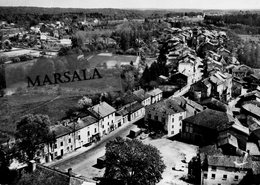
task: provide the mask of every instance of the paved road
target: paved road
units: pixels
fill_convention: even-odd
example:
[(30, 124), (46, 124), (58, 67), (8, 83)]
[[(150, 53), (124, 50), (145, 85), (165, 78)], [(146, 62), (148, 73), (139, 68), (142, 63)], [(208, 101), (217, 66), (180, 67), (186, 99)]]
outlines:
[(128, 135), (130, 130), (135, 126), (131, 123), (127, 123), (129, 124), (124, 125), (118, 129), (117, 129), (108, 135), (103, 138), (100, 142), (90, 149), (78, 155), (60, 162), (52, 166), (53, 167), (57, 167), (62, 170), (67, 171), (67, 169), (72, 168), (73, 172), (91, 178), (99, 176), (99, 177), (103, 175), (104, 169), (98, 169), (93, 167), (96, 163), (97, 159), (105, 154), (105, 146), (108, 141), (113, 140), (117, 137), (119, 136), (124, 137)]

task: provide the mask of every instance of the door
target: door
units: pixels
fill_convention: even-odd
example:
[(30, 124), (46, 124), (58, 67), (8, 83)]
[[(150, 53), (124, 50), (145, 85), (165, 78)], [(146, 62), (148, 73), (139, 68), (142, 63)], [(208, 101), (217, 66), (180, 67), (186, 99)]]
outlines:
[(63, 156), (63, 149), (61, 149), (61, 156)]

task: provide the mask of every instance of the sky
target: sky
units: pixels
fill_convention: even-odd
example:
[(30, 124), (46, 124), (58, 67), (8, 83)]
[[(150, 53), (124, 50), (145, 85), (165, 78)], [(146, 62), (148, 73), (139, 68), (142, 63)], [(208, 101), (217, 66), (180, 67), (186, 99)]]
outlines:
[(260, 9), (260, 0), (0, 0), (0, 6), (26, 6), (49, 7), (74, 8), (129, 8), (148, 9), (152, 8), (161, 9), (180, 9), (184, 8), (191, 9), (247, 9)]

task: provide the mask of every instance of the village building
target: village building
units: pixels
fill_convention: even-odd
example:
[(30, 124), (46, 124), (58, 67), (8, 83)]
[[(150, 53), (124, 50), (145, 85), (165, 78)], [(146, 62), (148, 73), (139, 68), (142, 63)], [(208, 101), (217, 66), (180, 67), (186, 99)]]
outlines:
[(81, 148), (81, 147), (89, 145), (93, 142), (98, 140), (99, 138), (99, 129), (98, 120), (92, 116), (89, 115), (82, 118), (77, 118), (79, 119), (75, 122), (71, 122), (67, 124), (67, 128), (68, 127), (73, 130), (74, 135), (75, 149)]
[(203, 62), (202, 64), (202, 59), (193, 55), (188, 54), (179, 61), (178, 71), (186, 76), (187, 76), (188, 80), (188, 82), (187, 82), (189, 85), (194, 83), (202, 79), (202, 74), (203, 76), (202, 70)]
[(112, 131), (114, 130), (115, 116), (116, 109), (115, 109), (107, 103), (105, 102), (100, 102), (99, 104), (95, 105), (88, 109), (89, 111), (92, 115), (94, 117), (98, 120), (99, 127), (99, 131), (100, 137), (101, 137), (108, 134)]
[(225, 135), (232, 135), (237, 138), (238, 145), (237, 149), (245, 151), (246, 149), (246, 142), (248, 139), (249, 133), (249, 129), (241, 124), (238, 120), (234, 118), (229, 114), (223, 112), (207, 109), (193, 116), (187, 118), (183, 120), (182, 128), (181, 137), (183, 141), (200, 145), (206, 145), (219, 142), (222, 143), (221, 139), (225, 139)]
[(154, 125), (152, 125), (152, 127), (157, 128), (161, 126), (163, 130), (167, 132), (167, 136), (169, 137), (174, 136), (180, 133), (182, 129), (182, 121), (186, 116), (186, 110), (180, 107), (176, 101), (169, 99), (165, 99), (167, 100), (162, 101), (146, 107), (146, 113), (145, 118), (148, 122), (152, 121)]
[(230, 74), (226, 73), (222, 73), (219, 71), (217, 71), (212, 74), (211, 74), (209, 78), (212, 85), (212, 90), (211, 94), (218, 99), (219, 99), (223, 101), (229, 101), (231, 97), (232, 93), (232, 77)]
[(55, 125), (51, 127), (50, 128), (51, 132), (55, 133), (56, 141), (54, 144), (47, 146), (50, 147), (44, 150), (47, 152), (49, 152), (49, 155), (48, 153), (45, 155), (49, 157), (49, 159), (46, 158), (46, 162), (51, 161), (57, 158), (57, 157), (59, 158), (66, 154), (72, 152), (74, 149), (75, 151), (75, 141), (74, 134), (75, 134), (72, 129), (61, 124), (57, 125)]
[(146, 93), (144, 89), (140, 89), (133, 92), (133, 94), (137, 96), (140, 100), (142, 105), (145, 106), (147, 106), (151, 104), (151, 95), (150, 95), (147, 93)]
[(252, 168), (253, 163), (251, 159), (244, 157), (233, 156), (219, 155), (208, 155), (206, 158), (207, 163), (206, 165), (207, 167), (202, 170), (201, 175), (201, 184), (206, 185), (217, 185), (221, 184), (222, 185), (239, 184), (240, 182), (247, 174)]
[(158, 88), (154, 89), (150, 91), (147, 92), (148, 95), (151, 96), (151, 104), (153, 104), (162, 100), (162, 95), (163, 91)]

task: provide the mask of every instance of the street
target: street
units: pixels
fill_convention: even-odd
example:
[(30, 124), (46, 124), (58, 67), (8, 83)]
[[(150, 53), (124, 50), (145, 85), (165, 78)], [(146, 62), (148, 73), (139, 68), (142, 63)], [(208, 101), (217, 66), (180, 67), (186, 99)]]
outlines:
[(120, 137), (124, 137), (128, 135), (130, 130), (135, 126), (135, 125), (131, 123), (126, 123), (128, 124), (123, 125), (119, 128), (115, 130), (108, 135), (104, 137), (101, 141), (91, 148), (83, 153), (82, 153), (78, 155), (67, 159), (56, 163), (54, 165), (50, 165), (53, 167), (57, 167), (63, 171), (67, 171), (67, 169), (72, 168), (72, 171), (77, 174), (91, 178), (95, 177), (99, 177), (103, 176), (104, 169), (98, 169), (92, 166), (96, 164), (98, 158), (104, 155), (105, 153), (105, 146), (108, 141), (113, 140), (117, 137), (122, 136)]

